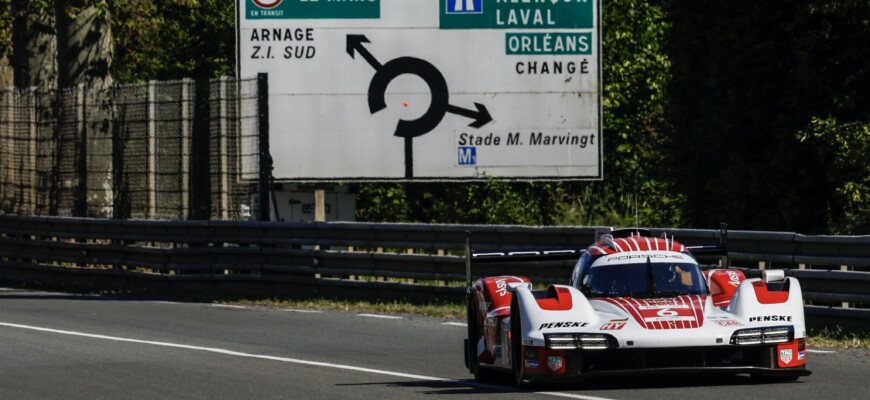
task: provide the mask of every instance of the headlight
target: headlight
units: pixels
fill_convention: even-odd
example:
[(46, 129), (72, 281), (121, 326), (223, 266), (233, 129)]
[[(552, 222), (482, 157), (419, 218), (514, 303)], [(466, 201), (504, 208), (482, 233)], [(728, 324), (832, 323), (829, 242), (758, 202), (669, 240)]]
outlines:
[(602, 350), (610, 348), (612, 344), (615, 344), (615, 340), (608, 335), (600, 334), (576, 333), (578, 334), (551, 334), (545, 335), (546, 347), (553, 350), (571, 350), (575, 349), (592, 350)]
[(572, 349), (576, 349), (576, 341), (573, 335), (557, 334), (559, 335), (546, 335), (545, 340), (549, 349), (559, 350)]
[(764, 343), (781, 343), (788, 342), (792, 341), (791, 327), (777, 327), (775, 328), (768, 328), (764, 330), (763, 335), (763, 339)]
[(736, 330), (732, 336), (730, 343), (736, 345), (747, 345), (766, 344), (783, 343), (793, 341), (793, 327), (789, 326), (781, 326), (779, 327), (772, 327), (748, 329)]
[(751, 344), (762, 344), (762, 333), (761, 329), (747, 329), (736, 331), (732, 336), (731, 343), (744, 345)]

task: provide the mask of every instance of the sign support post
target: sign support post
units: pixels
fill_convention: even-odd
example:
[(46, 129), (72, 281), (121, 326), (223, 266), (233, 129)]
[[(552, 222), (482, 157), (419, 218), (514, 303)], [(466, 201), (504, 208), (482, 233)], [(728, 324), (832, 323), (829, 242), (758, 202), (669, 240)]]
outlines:
[(259, 73), (257, 76), (257, 104), (258, 110), (259, 150), (259, 182), (258, 186), (259, 196), (259, 221), (269, 221), (271, 218), (270, 207), (271, 185), (272, 161), (270, 153), (269, 92), (269, 78), (267, 73)]

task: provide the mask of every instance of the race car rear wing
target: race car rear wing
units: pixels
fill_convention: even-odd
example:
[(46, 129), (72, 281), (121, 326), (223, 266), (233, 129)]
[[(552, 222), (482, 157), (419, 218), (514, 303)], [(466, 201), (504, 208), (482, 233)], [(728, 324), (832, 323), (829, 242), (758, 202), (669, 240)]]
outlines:
[(466, 287), (471, 287), (471, 268), (472, 264), (498, 263), (509, 262), (528, 262), (577, 260), (585, 251), (585, 249), (561, 249), (547, 250), (493, 252), (473, 253), (471, 245), (471, 233), (466, 231), (466, 244), (465, 248), (466, 260)]

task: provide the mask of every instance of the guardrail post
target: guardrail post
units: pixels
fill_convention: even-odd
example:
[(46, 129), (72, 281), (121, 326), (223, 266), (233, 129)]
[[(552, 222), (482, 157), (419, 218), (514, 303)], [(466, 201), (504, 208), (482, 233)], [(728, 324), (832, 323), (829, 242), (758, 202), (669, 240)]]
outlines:
[(314, 220), (317, 222), (326, 222), (326, 210), (325, 189), (316, 189), (314, 192), (315, 203), (315, 207)]
[[(840, 271), (844, 271), (845, 272), (849, 271), (849, 269), (848, 265), (841, 265), (840, 267)], [(842, 302), (841, 304), (842, 308), (850, 308), (850, 303), (848, 302)]]

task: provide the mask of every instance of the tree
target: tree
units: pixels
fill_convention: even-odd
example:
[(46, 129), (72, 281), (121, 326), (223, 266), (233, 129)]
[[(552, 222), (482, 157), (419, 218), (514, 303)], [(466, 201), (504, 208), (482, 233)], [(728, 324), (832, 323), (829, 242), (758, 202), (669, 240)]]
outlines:
[(186, 77), (201, 77), (212, 78), (224, 75), (234, 75), (235, 65), (235, 31), (234, 2), (223, 0), (170, 0), (158, 2), (151, 0), (111, 0), (110, 7), (115, 17), (112, 22), (116, 52), (115, 75), (121, 82), (134, 82), (155, 79), (180, 79)]

